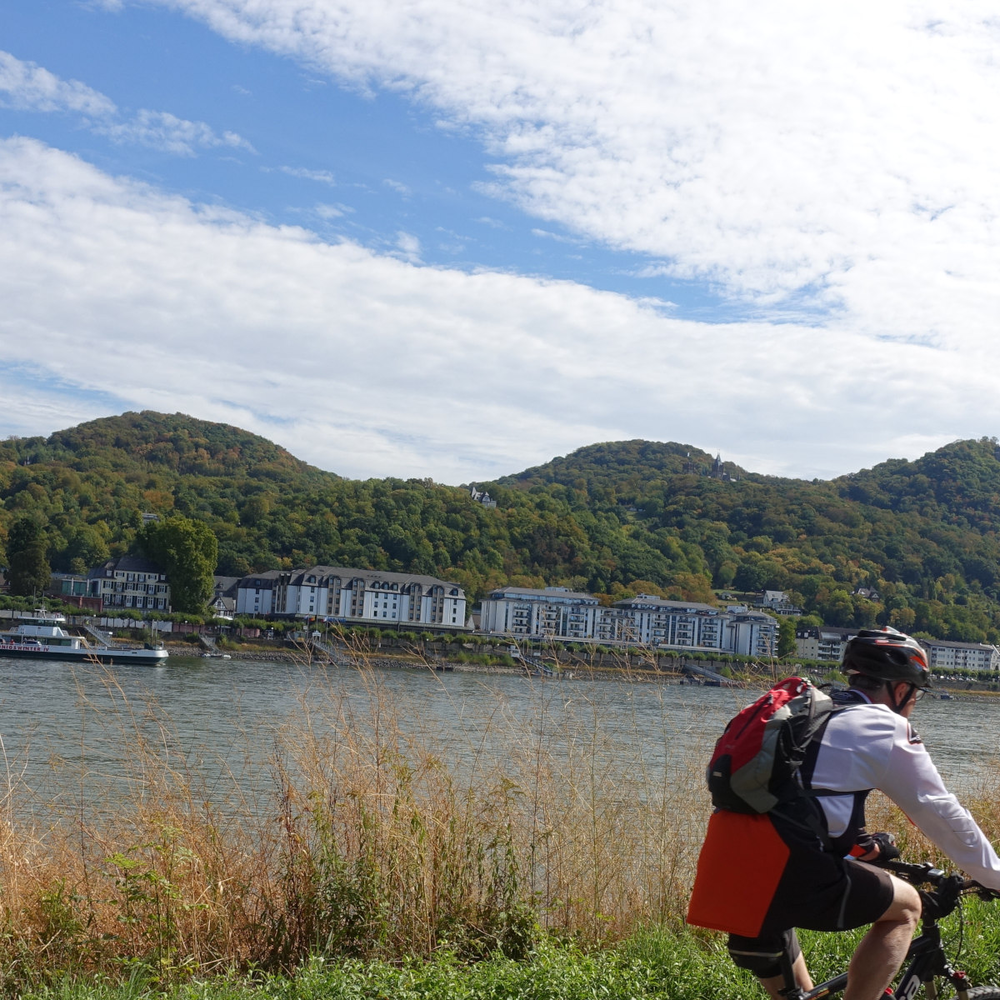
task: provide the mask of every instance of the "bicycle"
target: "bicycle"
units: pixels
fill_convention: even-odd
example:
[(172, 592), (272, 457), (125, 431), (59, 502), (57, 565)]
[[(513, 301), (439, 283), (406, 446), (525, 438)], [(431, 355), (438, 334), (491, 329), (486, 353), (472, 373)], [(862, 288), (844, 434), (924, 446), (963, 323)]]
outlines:
[[(953, 968), (946, 955), (938, 922), (961, 905), (963, 895), (976, 894), (985, 899), (999, 899), (1000, 894), (958, 874), (948, 874), (928, 863), (916, 864), (892, 860), (879, 865), (916, 886), (930, 885), (934, 888), (922, 892), (925, 902), (921, 931), (912, 941), (904, 961), (905, 968), (891, 997), (887, 993), (886, 1000), (913, 1000), (922, 984), (926, 1000), (936, 1000), (940, 996), (936, 980), (944, 979), (954, 988), (958, 1000), (1000, 1000), (1000, 986), (970, 987), (966, 973)], [(842, 991), (847, 984), (847, 973), (840, 974), (805, 991), (795, 983), (791, 963), (785, 955), (782, 960), (782, 973), (786, 986), (779, 992), (789, 1000), (818, 1000)]]

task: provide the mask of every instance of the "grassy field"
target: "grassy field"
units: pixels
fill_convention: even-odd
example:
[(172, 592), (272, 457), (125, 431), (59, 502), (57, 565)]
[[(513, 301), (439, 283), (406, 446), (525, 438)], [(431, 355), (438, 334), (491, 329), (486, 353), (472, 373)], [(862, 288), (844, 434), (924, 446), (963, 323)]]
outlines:
[[(20, 820), (33, 791), (8, 771), (0, 825), (0, 993), (7, 996), (132, 997), (167, 994), (180, 997), (670, 997), (747, 996), (754, 988), (724, 959), (719, 936), (685, 929), (683, 917), (708, 808), (700, 768), (652, 768), (633, 757), (608, 754), (600, 707), (583, 701), (557, 734), (543, 700), (528, 713), (513, 711), (499, 696), (466, 766), (449, 766), (440, 753), (441, 733), (400, 724), (409, 706), (392, 701), (375, 671), (360, 663), (368, 697), (360, 707), (319, 672), (297, 719), (272, 737), (268, 785), (252, 789), (235, 782), (226, 808), (210, 799), (170, 752), (169, 721), (136, 718), (108, 673), (110, 702), (101, 724), (119, 728), (130, 751), (117, 787), (134, 789), (132, 797), (41, 828)], [(998, 977), (1000, 909), (971, 904), (965, 928), (967, 967), (981, 981)], [(914, 860), (932, 856), (928, 846), (884, 800), (875, 802), (874, 827), (902, 831), (905, 854)], [(834, 970), (851, 952), (847, 934), (807, 937), (816, 974)], [(992, 791), (973, 807), (991, 837), (1000, 834), (1000, 802)]]
[[(649, 929), (613, 946), (593, 950), (542, 936), (527, 957), (518, 961), (498, 954), (470, 963), (443, 949), (428, 958), (395, 962), (313, 957), (292, 975), (249, 972), (190, 978), (180, 982), (157, 981), (146, 969), (134, 968), (124, 980), (91, 975), (75, 981), (55, 974), (51, 981), (20, 993), (24, 1000), (138, 1000), (165, 997), (188, 1000), (458, 1000), (736, 1000), (763, 994), (750, 976), (737, 970), (727, 958), (718, 938), (701, 938), (689, 933)], [(972, 904), (966, 909), (962, 963), (974, 983), (997, 981), (1000, 920), (996, 914), (989, 917), (980, 905)], [(805, 933), (801, 938), (817, 981), (844, 970), (858, 934), (822, 935)], [(953, 942), (960, 932), (958, 916), (947, 923), (946, 936)]]

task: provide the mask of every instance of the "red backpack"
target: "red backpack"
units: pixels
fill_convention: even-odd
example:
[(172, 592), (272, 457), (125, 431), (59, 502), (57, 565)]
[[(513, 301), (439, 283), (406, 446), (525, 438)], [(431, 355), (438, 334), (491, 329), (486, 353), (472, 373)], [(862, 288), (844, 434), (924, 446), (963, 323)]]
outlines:
[(835, 707), (830, 697), (804, 678), (791, 677), (782, 681), (730, 720), (716, 744), (707, 772), (708, 785), (715, 808), (741, 813), (767, 813), (779, 805), (805, 793), (799, 773), (809, 746)]

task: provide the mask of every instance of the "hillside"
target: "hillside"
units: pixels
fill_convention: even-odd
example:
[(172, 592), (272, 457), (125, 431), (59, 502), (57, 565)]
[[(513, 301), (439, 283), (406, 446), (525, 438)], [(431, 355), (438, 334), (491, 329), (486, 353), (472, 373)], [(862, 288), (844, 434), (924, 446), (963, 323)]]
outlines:
[[(635, 441), (595, 444), (485, 487), (499, 504), (491, 510), (472, 500), (468, 490), (415, 479), (349, 480), (312, 468), (265, 439), (225, 425), (148, 412), (98, 420), (43, 438), (13, 439), (0, 443), (0, 548), (15, 517), (28, 513), (44, 527), (52, 568), (80, 572), (130, 547), (144, 512), (177, 513), (209, 523), (220, 542), (220, 573), (232, 575), (317, 562), (427, 573), (458, 580), (475, 599), (490, 587), (561, 585), (615, 596), (640, 589), (670, 597), (710, 601), (713, 589), (789, 589), (798, 603), (830, 624), (864, 624), (883, 620), (945, 638), (1000, 640), (1000, 460), (995, 439), (956, 442), (914, 462), (892, 460), (831, 482), (792, 480), (753, 474), (684, 444)], [(882, 598), (876, 603), (853, 593), (859, 586), (874, 587)]]
[[(598, 509), (612, 505), (631, 513), (634, 534), (656, 547), (660, 539), (672, 537), (698, 546), (716, 588), (792, 590), (798, 602), (831, 624), (862, 624), (875, 615), (904, 627), (927, 631), (941, 637), (977, 639), (995, 635), (1000, 594), (1000, 547), (995, 530), (1000, 522), (1000, 451), (994, 439), (955, 442), (914, 462), (895, 460), (835, 480), (810, 482), (757, 475), (724, 465), (728, 479), (713, 477), (711, 457), (687, 446), (632, 442), (591, 446), (505, 481), (533, 492), (542, 490), (576, 508)], [(860, 586), (876, 588), (883, 599), (877, 607), (851, 593)]]
[(142, 468), (157, 469), (182, 476), (234, 476), (287, 481), (319, 472), (266, 439), (227, 425), (198, 420), (179, 414), (169, 415), (146, 411), (92, 421), (54, 434), (47, 439), (29, 438), (15, 443), (23, 465), (41, 462), (62, 463), (76, 467), (106, 466), (121, 473), (133, 473)]

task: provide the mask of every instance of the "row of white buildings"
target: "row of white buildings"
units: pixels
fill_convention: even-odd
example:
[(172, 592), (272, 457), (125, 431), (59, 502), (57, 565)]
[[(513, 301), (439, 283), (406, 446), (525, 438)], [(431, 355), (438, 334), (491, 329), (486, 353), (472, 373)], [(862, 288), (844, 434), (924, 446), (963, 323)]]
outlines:
[[(922, 646), (927, 650), (929, 667), (936, 672), (948, 672), (953, 670), (1000, 671), (1000, 650), (997, 646), (985, 643), (967, 643), (955, 641), (929, 639), (920, 641)], [(838, 662), (842, 659), (847, 642), (857, 634), (857, 629), (822, 626), (817, 628), (799, 629), (796, 635), (796, 651), (801, 658), (821, 661)]]
[[(492, 591), (483, 601), (478, 627), (483, 632), (515, 637), (548, 637), (571, 641), (634, 644), (755, 656), (773, 656), (777, 648), (777, 620), (759, 608), (731, 606), (724, 609), (694, 602), (669, 601), (643, 594), (606, 606), (594, 596), (557, 587), (538, 589), (506, 587)], [(250, 575), (232, 583), (232, 612), (253, 617), (313, 617), (348, 622), (392, 625), (402, 628), (421, 626), (460, 629), (474, 626), (462, 587), (430, 576), (315, 565), (303, 570), (276, 570)], [(64, 596), (86, 596), (108, 611), (123, 609), (169, 612), (170, 592), (168, 577), (149, 561), (126, 555), (91, 570), (86, 579), (72, 578), (73, 590), (63, 585)], [(1000, 649), (992, 644), (924, 640), (931, 668), (939, 673), (954, 670), (1000, 671)], [(797, 631), (795, 652), (804, 659), (840, 662), (846, 644), (858, 630), (824, 626)]]
[(328, 566), (314, 566), (303, 570), (277, 570), (249, 575), (236, 584), (235, 614), (248, 616), (315, 617), (341, 621), (406, 626), (428, 625), (463, 629), (467, 624), (466, 596), (463, 589), (456, 584), (428, 576)]
[(738, 605), (723, 609), (701, 603), (665, 600), (643, 594), (605, 606), (593, 595), (556, 588), (535, 589), (505, 587), (493, 591), (482, 601), (479, 631), (519, 637), (550, 637), (570, 641), (596, 641), (604, 643), (624, 643), (753, 656), (772, 656), (777, 648), (777, 621), (768, 615)]

